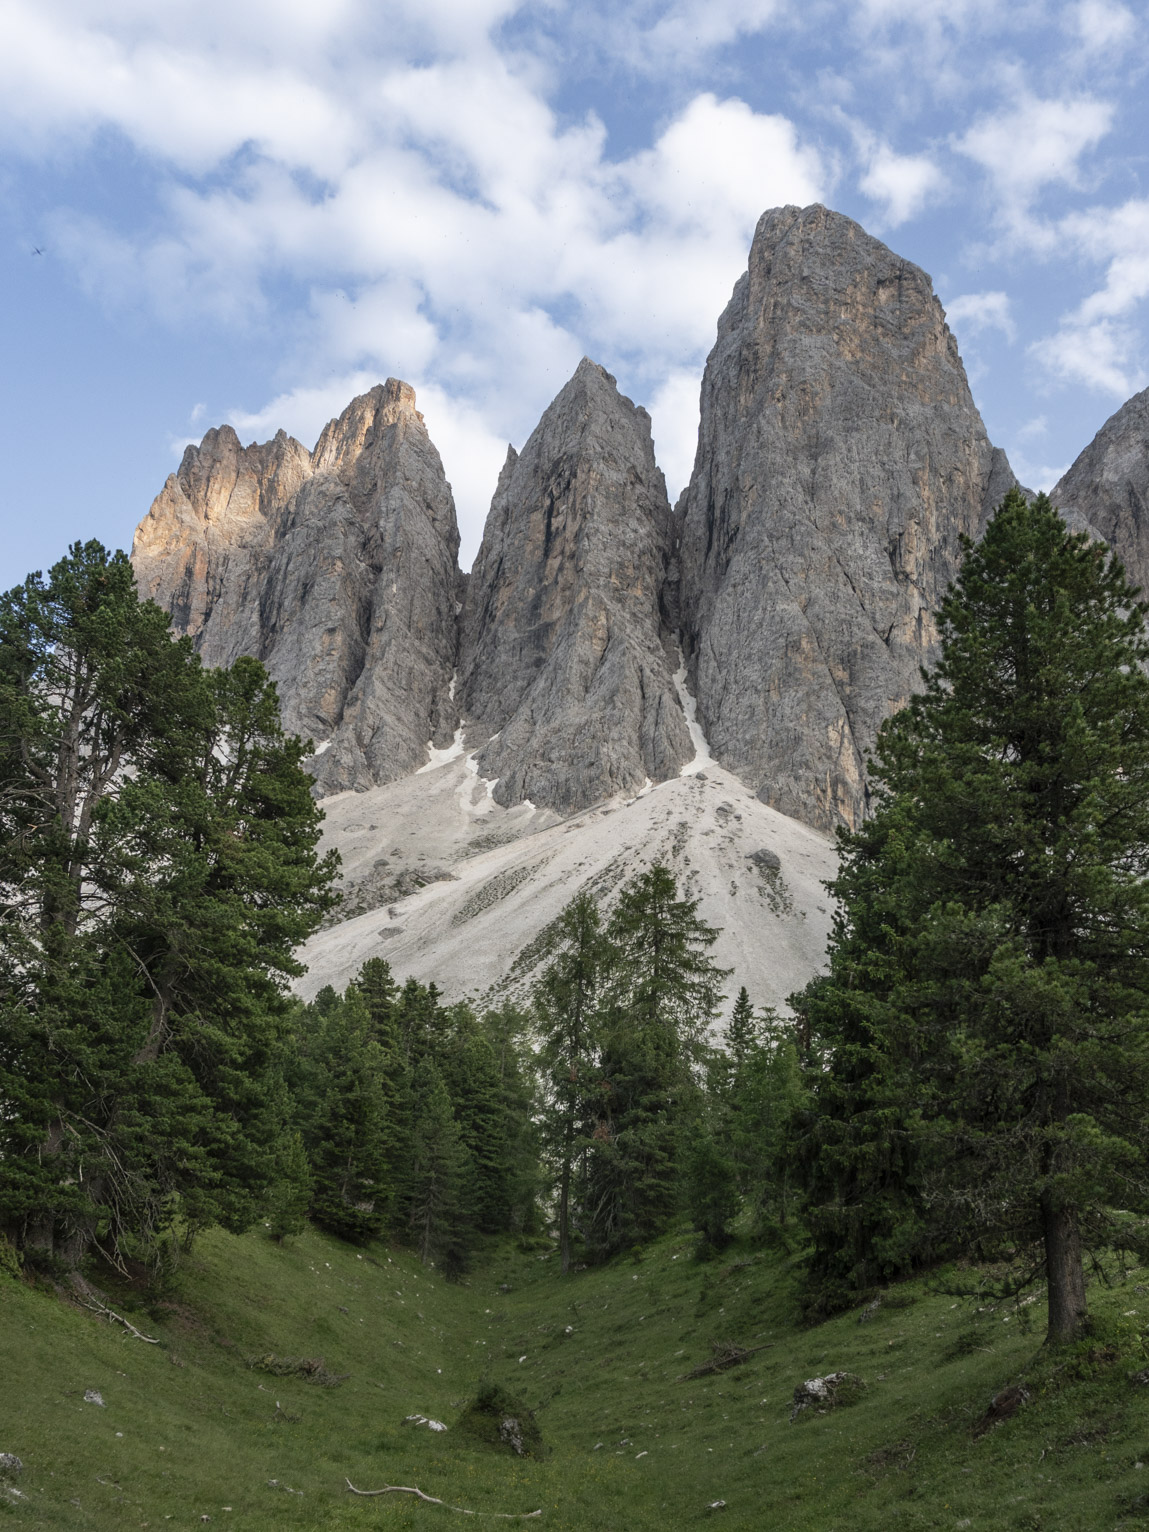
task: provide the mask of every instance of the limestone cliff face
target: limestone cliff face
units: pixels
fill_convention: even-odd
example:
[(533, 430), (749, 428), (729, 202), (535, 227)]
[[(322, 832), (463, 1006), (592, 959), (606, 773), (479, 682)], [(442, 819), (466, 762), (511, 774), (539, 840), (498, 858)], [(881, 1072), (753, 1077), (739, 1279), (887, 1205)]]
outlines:
[(1130, 580), (1149, 594), (1149, 388), (1132, 397), (1105, 424), (1050, 493), (1052, 499), (1073, 526), (1092, 530), (1109, 544), (1122, 560)]
[(565, 813), (675, 774), (694, 752), (673, 679), (677, 658), (661, 604), (677, 530), (653, 452), (648, 415), (618, 393), (613, 376), (586, 359), (545, 413), (520, 455), (508, 453), (467, 590), (460, 657), (461, 697), (468, 725), (496, 735), (478, 754), (481, 774), (500, 779), (495, 798), (506, 806), (525, 799)]
[(819, 827), (858, 823), (865, 806), (864, 757), (882, 721), (920, 687), (919, 668), (935, 652), (935, 608), (960, 563), (959, 535), (976, 536), (986, 516), (1014, 481), (1003, 454), (991, 446), (972, 400), (958, 351), (928, 277), (845, 217), (815, 206), (772, 210), (758, 223), (749, 263), (720, 322), (702, 386), (701, 430), (694, 473), (683, 498), (682, 587), (685, 632), (700, 718), (716, 758), (757, 789), (764, 802)]
[(175, 630), (191, 635), (206, 664), (224, 665), (244, 653), (262, 659), (279, 687), (285, 726), (322, 745), (312, 766), (321, 792), (362, 788), (403, 775), (425, 762), (428, 739), (445, 744), (458, 721), (449, 694), (455, 657), (458, 535), (452, 495), (409, 386), (392, 379), (353, 401), (322, 433), (313, 454), (281, 431), (272, 443), (243, 448), (229, 426), (208, 432), (198, 449), (191, 446), (136, 532), (132, 555), (141, 593), (172, 612)]

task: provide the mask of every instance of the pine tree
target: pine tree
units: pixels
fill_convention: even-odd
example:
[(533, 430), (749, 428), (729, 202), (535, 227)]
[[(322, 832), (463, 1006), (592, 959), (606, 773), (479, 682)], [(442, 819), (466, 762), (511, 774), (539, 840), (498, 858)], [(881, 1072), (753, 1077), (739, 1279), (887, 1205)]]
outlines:
[(312, 1176), (302, 1137), (297, 1130), (285, 1135), (281, 1143), (268, 1210), (268, 1224), (272, 1237), (281, 1245), (285, 1238), (304, 1232), (313, 1194)]
[(535, 1024), (539, 1039), (538, 1065), (543, 1095), (541, 1122), (543, 1152), (554, 1167), (558, 1188), (559, 1245), (562, 1274), (569, 1274), (571, 1261), (572, 1194), (577, 1207), (585, 1197), (585, 1157), (597, 1119), (601, 1093), (598, 1075), (600, 1037), (600, 993), (610, 954), (594, 901), (584, 891), (567, 907), (559, 919), (560, 948), (533, 991)]
[(700, 1125), (691, 1141), (686, 1160), (687, 1197), (693, 1225), (701, 1237), (700, 1258), (725, 1247), (731, 1239), (729, 1225), (739, 1211), (739, 1196), (734, 1162), (712, 1134)]
[(448, 1275), (457, 1275), (465, 1266), (470, 1240), (470, 1222), (463, 1198), (469, 1169), (466, 1152), (444, 1080), (434, 1062), (425, 1056), (416, 1068), (413, 1087), (414, 1123), (410, 1153), (409, 1226), (422, 1262), (442, 1264)]
[(601, 1254), (661, 1232), (679, 1208), (682, 1189), (681, 1156), (685, 1137), (697, 1113), (710, 1024), (717, 1011), (722, 974), (708, 954), (718, 933), (698, 918), (696, 901), (678, 899), (675, 879), (666, 867), (656, 866), (628, 883), (620, 896), (608, 932), (613, 950), (610, 990), (603, 1027), (600, 1118), (592, 1136), (587, 1203), (588, 1234)]
[(304, 1140), (311, 1169), (311, 1216), (318, 1225), (351, 1242), (364, 1243), (380, 1235), (386, 1223), (393, 1189), (387, 1155), (387, 1106), (382, 1085), (383, 1055), (373, 1036), (371, 1016), (359, 990), (352, 984), (339, 1004), (318, 1021), (317, 1033), (310, 1046), (309, 1090), (305, 1094)]
[(73, 1263), (98, 1239), (108, 1252), (146, 1254), (177, 1214), (189, 1232), (215, 1222), (241, 1230), (259, 1215), (268, 1191), (283, 1117), (275, 1106), (278, 1050), (287, 1015), (286, 980), (300, 970), (293, 951), (330, 906), (334, 861), (315, 858), (321, 816), (301, 767), (307, 746), (282, 735), (275, 692), (258, 662), (243, 659), (227, 671), (204, 672), (186, 640), (172, 641), (167, 615), (138, 599), (127, 558), (91, 542), (0, 599), (0, 938), (0, 1224), (16, 1244)]
[(1040, 1251), (1049, 1291), (1049, 1340), (1060, 1342), (1080, 1334), (1087, 1315), (1082, 1249), (1114, 1239), (1112, 1208), (1148, 1211), (1149, 975), (1149, 651), (1143, 606), (1105, 549), (1069, 532), (1043, 495), (1029, 506), (1016, 490), (1007, 497), (941, 607), (942, 657), (921, 696), (881, 730), (875, 776), (883, 791), (872, 821), (846, 837), (829, 974), (796, 997), (811, 1039), (811, 1110), (799, 1116), (794, 1150), (804, 1181), (819, 1268), (831, 1272), (845, 1233), (855, 1266), (836, 1272), (849, 1283), (945, 1249), (977, 1247), (992, 1253)]

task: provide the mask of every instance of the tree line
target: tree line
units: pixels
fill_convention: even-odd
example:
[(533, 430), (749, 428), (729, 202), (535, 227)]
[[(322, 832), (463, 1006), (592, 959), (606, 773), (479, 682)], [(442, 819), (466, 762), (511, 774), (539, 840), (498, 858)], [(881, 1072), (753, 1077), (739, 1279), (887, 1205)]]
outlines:
[(0, 601), (0, 1230), (34, 1258), (75, 1263), (92, 1249), (120, 1261), (215, 1223), (237, 1231), (262, 1218), (281, 1239), (310, 1219), (346, 1239), (398, 1235), (453, 1275), (485, 1235), (552, 1226), (563, 1272), (646, 1241), (688, 1214), (704, 1254), (724, 1245), (733, 1222), (802, 1253), (804, 1310), (815, 1319), (926, 1266), (990, 1262), (1005, 1293), (1045, 1280), (1051, 1341), (1072, 1340), (1088, 1326), (1085, 1262), (1090, 1251), (1149, 1251), (1149, 612), (1105, 547), (1068, 531), (1048, 499), (1010, 492), (937, 613), (941, 657), (915, 699), (881, 728), (871, 765), (872, 809), (858, 829), (841, 832), (835, 920), (825, 968), (776, 1016), (740, 992), (721, 1037), (713, 1036), (726, 978), (710, 956), (716, 935), (661, 865), (625, 883), (607, 910), (580, 894), (551, 930), (551, 955), (526, 1003), (479, 1013), (370, 961), (342, 995), (325, 989), (306, 1007), (289, 995), (296, 947), (332, 906), (336, 859), (318, 856), (320, 816), (301, 765), (307, 746), (282, 734), (274, 691), (255, 660), (209, 673), (154, 606), (137, 602), (128, 560), (89, 543)]

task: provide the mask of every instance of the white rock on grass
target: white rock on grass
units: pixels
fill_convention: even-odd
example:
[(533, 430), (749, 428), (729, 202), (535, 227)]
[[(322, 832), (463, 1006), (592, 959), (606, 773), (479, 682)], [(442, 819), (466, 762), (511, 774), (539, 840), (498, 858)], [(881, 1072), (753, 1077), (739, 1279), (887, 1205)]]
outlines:
[(402, 1424), (426, 1428), (434, 1432), (444, 1432), (448, 1429), (446, 1424), (418, 1413), (407, 1415)]

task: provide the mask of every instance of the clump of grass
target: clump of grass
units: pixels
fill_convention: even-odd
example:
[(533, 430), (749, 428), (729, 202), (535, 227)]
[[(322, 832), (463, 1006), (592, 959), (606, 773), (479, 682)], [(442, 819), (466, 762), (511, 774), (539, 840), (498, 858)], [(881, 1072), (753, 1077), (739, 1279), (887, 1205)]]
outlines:
[(522, 1457), (541, 1457), (544, 1453), (543, 1437), (533, 1412), (519, 1396), (490, 1380), (482, 1380), (475, 1396), (466, 1407), (457, 1424), (456, 1431), (473, 1439)]
[(248, 1359), (248, 1366), (253, 1370), (279, 1377), (295, 1377), (327, 1387), (339, 1387), (351, 1374), (336, 1374), (327, 1370), (324, 1357), (306, 1358), (278, 1357), (271, 1352)]

